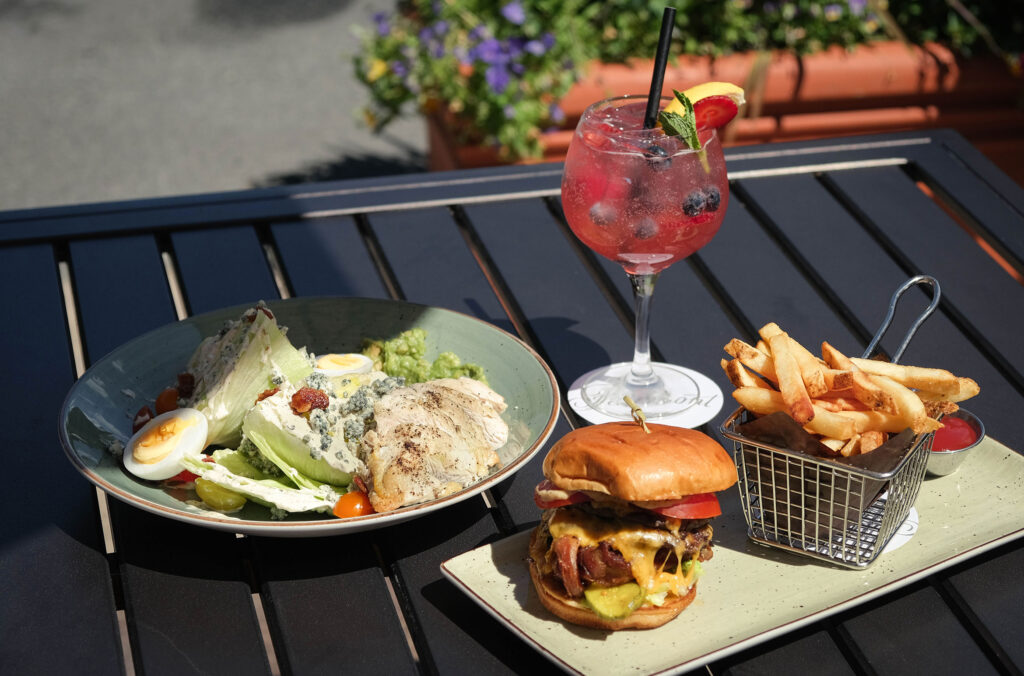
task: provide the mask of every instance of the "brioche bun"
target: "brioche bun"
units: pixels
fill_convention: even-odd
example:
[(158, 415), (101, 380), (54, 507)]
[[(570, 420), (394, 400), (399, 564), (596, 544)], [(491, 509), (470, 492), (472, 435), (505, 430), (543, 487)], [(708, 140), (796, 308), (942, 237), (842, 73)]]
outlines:
[(530, 548), (529, 572), (535, 589), (541, 602), (551, 613), (564, 620), (578, 625), (605, 630), (638, 629), (651, 629), (661, 626), (678, 616), (696, 597), (696, 583), (692, 585), (688, 593), (670, 600), (661, 606), (645, 606), (634, 611), (627, 617), (620, 619), (610, 619), (598, 615), (581, 602), (568, 597), (561, 583), (552, 574), (544, 575), (537, 564), (545, 555), (544, 544), (538, 539), (539, 528), (531, 536)]
[(677, 499), (684, 496), (721, 491), (737, 483), (737, 472), (734, 462), (722, 446), (709, 436), (691, 429), (648, 423), (649, 434), (636, 422), (618, 422), (583, 427), (570, 432), (553, 445), (543, 463), (543, 474), (561, 489), (568, 491), (580, 490), (606, 494), (618, 499), (633, 502), (647, 502)]

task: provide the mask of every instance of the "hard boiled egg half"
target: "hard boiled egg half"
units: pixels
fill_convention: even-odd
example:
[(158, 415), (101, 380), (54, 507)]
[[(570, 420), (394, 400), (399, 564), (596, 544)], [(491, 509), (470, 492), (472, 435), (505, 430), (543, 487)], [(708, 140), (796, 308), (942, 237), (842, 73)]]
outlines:
[(358, 353), (350, 353), (338, 354), (332, 353), (319, 356), (316, 363), (315, 371), (330, 378), (334, 378), (346, 375), (368, 373), (372, 370), (373, 362), (369, 357)]
[(123, 456), (124, 465), (128, 471), (142, 479), (158, 481), (173, 477), (184, 469), (181, 460), (185, 453), (200, 453), (206, 446), (208, 427), (207, 419), (200, 411), (190, 408), (179, 408), (154, 417), (135, 433), (127, 443)]

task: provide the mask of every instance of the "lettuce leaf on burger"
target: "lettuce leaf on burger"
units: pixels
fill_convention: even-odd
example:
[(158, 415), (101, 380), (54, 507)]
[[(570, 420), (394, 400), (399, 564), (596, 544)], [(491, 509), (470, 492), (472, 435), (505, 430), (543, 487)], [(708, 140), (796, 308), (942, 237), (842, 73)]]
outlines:
[(710, 519), (722, 513), (715, 492), (728, 488), (738, 481), (734, 461), (716, 441), (700, 432), (672, 426), (621, 422), (589, 426), (571, 432), (553, 445), (543, 463), (544, 480), (535, 489), (535, 501), (545, 512), (530, 541), (530, 574), (543, 605), (560, 618), (578, 624), (601, 629), (654, 628), (670, 621), (692, 602), (703, 562), (712, 557)]

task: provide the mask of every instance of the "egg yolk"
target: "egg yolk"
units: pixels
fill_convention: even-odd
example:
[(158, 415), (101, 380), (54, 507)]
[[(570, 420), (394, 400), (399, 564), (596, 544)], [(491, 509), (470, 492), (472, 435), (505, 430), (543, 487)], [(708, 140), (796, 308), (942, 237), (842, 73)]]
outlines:
[(317, 362), (317, 367), (324, 370), (333, 370), (357, 367), (361, 365), (362, 361), (357, 355), (349, 354), (328, 354), (320, 357)]
[(159, 462), (172, 452), (177, 444), (177, 437), (183, 430), (196, 424), (195, 420), (189, 419), (172, 418), (156, 426), (140, 438), (132, 452), (134, 459), (141, 464), (153, 464)]

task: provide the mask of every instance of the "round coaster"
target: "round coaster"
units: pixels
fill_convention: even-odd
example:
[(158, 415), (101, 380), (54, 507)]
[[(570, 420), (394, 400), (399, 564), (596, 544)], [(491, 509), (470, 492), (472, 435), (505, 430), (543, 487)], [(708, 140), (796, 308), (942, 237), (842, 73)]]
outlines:
[[(721, 410), (724, 404), (723, 393), (717, 384), (707, 376), (691, 369), (675, 365), (656, 362), (657, 367), (671, 369), (686, 388), (674, 397), (685, 405), (680, 413), (659, 416), (644, 409), (646, 421), (688, 428), (698, 427), (713, 419)], [(609, 367), (602, 367), (586, 373), (575, 380), (568, 390), (567, 397), (569, 404), (576, 413), (589, 422), (596, 424), (628, 420), (632, 419), (630, 410), (623, 401), (621, 415), (613, 415), (599, 411), (592, 407), (582, 391), (583, 385), (596, 375), (608, 369), (606, 378), (609, 382), (615, 378), (624, 377), (631, 367), (631, 362), (620, 362)]]
[(882, 551), (882, 554), (889, 553), (899, 548), (908, 542), (917, 531), (919, 526), (919, 516), (916, 508), (912, 506), (907, 517)]

